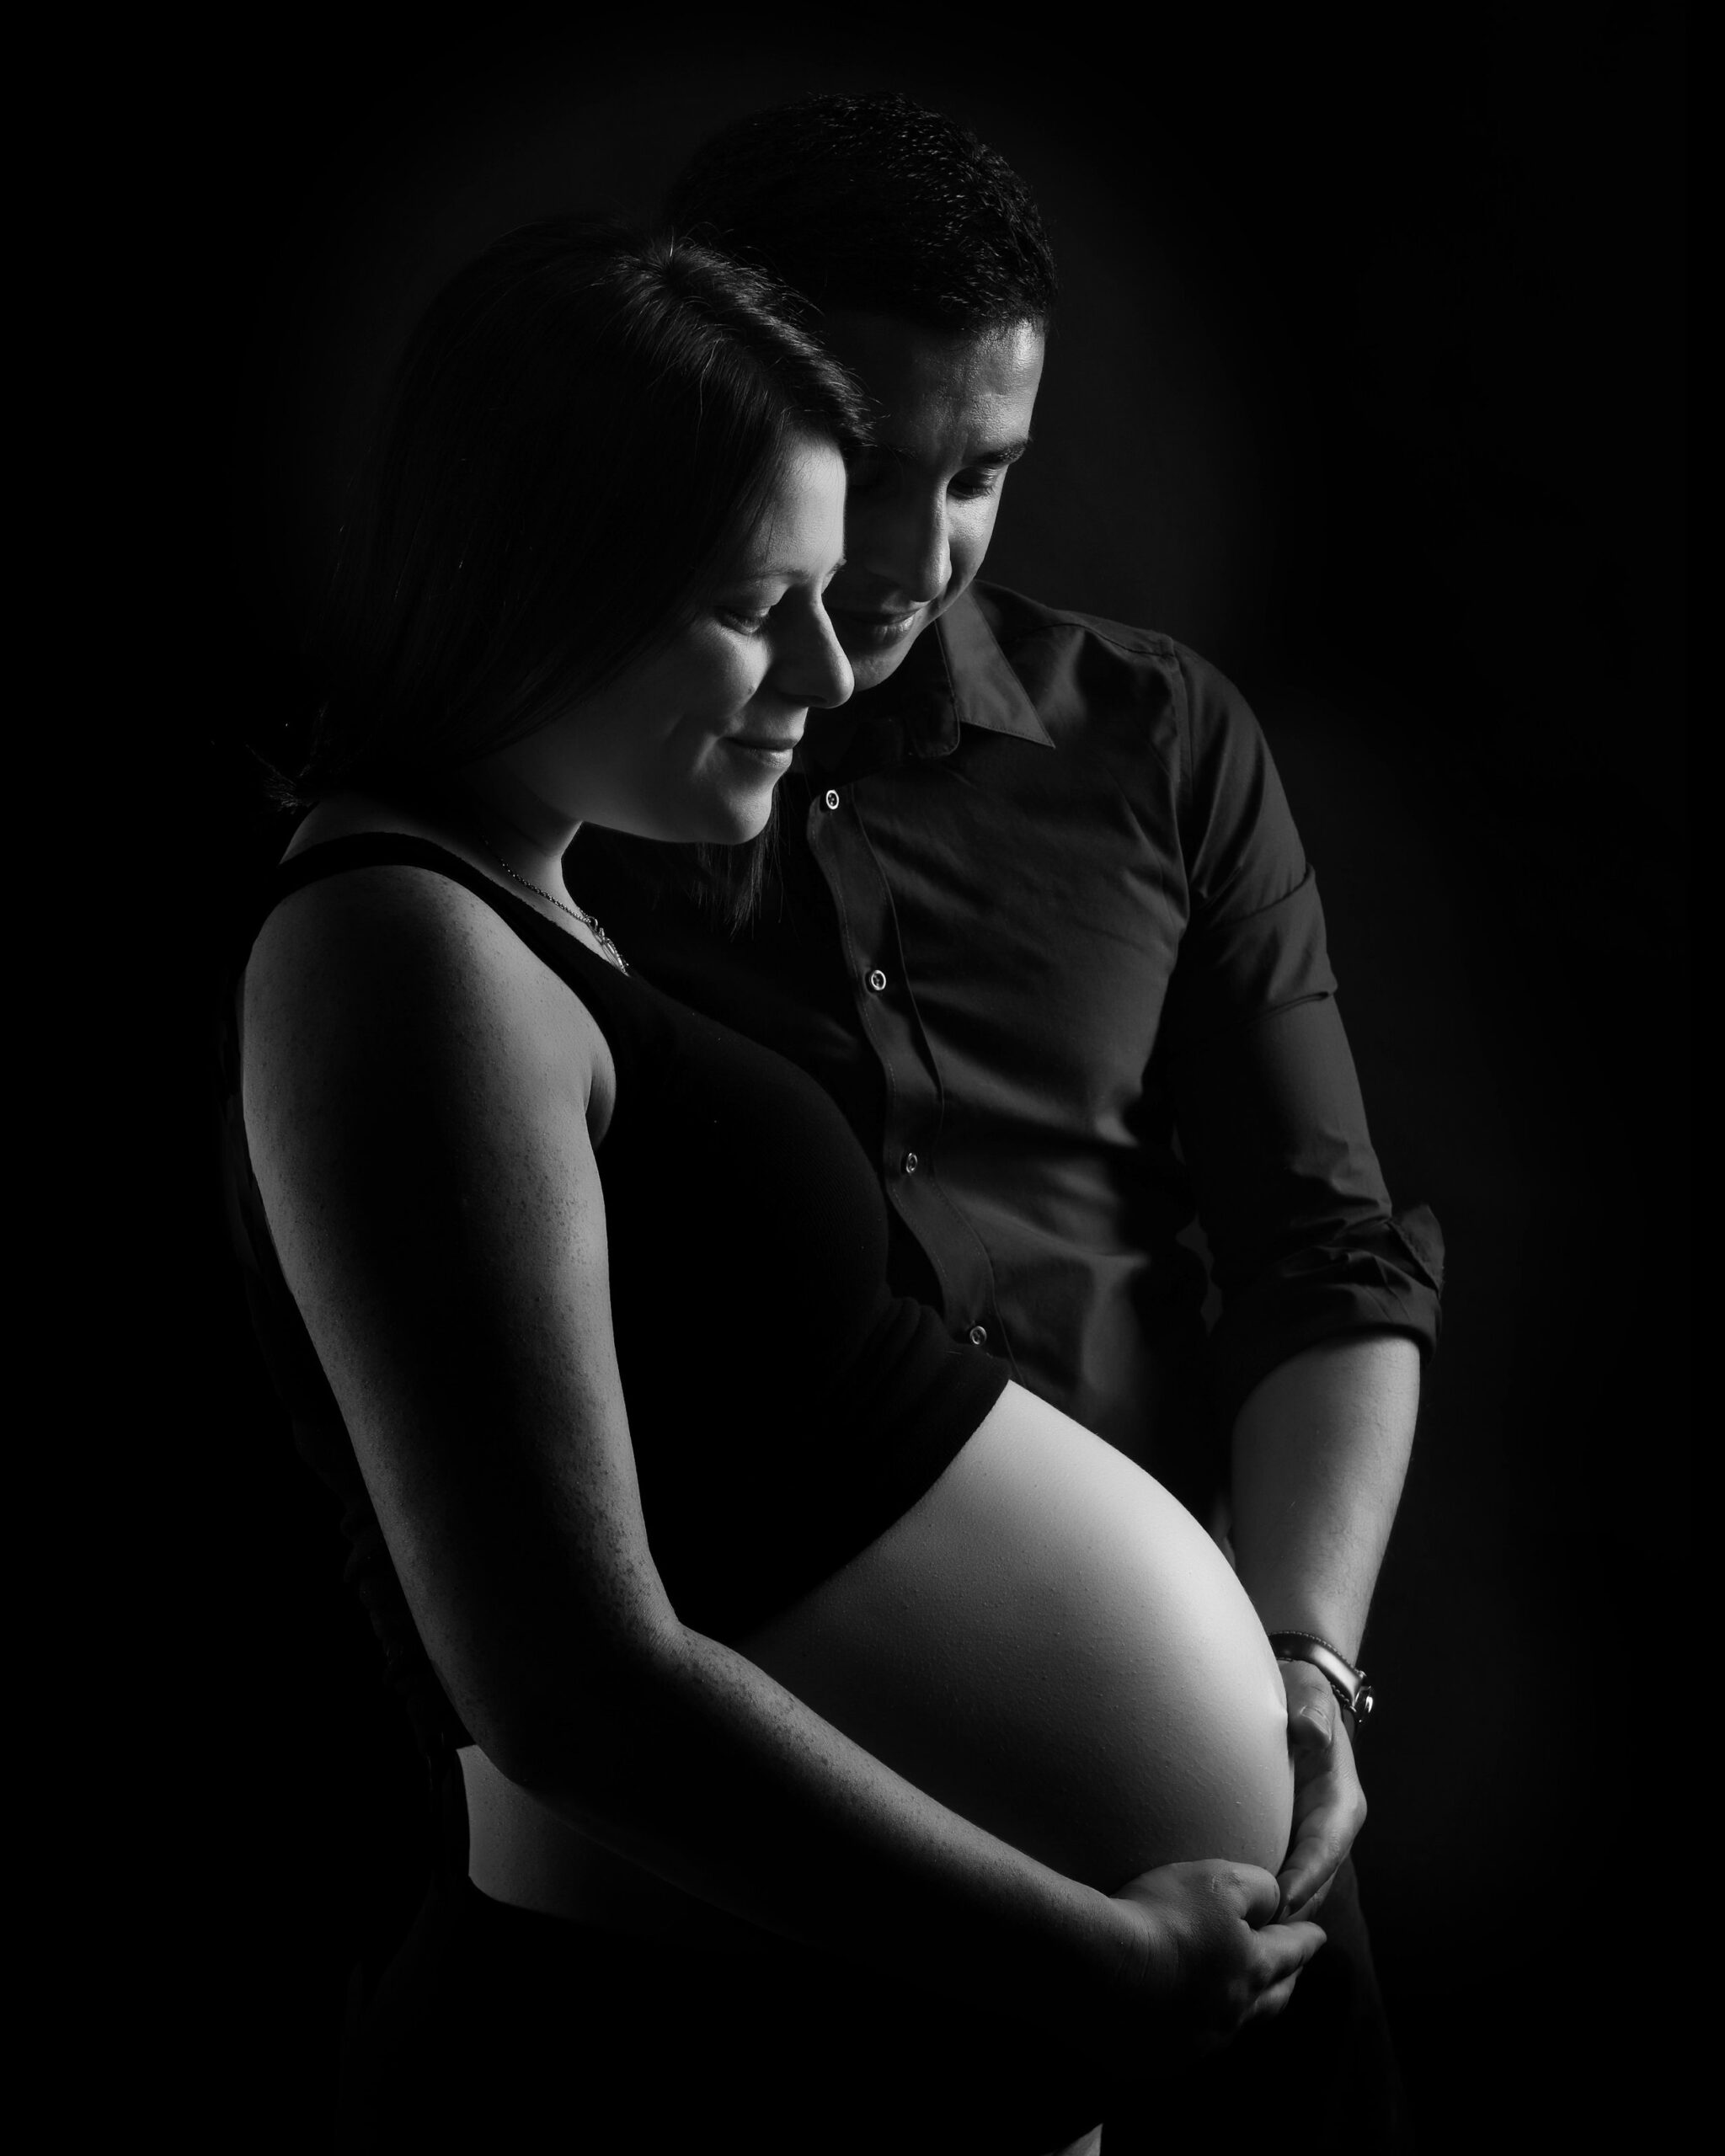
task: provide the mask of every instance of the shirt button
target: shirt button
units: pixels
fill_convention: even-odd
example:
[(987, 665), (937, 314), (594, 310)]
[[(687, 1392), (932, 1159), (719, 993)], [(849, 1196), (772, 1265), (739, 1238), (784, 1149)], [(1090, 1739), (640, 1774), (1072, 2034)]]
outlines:
[(988, 1337), (985, 1327), (980, 1324), (973, 1326), (969, 1331), (968, 1338), (971, 1344), (980, 1348), (985, 1346)]
[(824, 806), (830, 811), (837, 809), (840, 805), (840, 795), (836, 790), (828, 788), (824, 796)]
[(868, 974), (868, 985), (871, 990), (878, 993), (884, 990), (888, 983), (884, 971), (876, 968)]
[(917, 1171), (919, 1165), (919, 1158), (916, 1152), (909, 1151), (904, 1156), (902, 1165), (904, 1173), (908, 1176), (914, 1175)]

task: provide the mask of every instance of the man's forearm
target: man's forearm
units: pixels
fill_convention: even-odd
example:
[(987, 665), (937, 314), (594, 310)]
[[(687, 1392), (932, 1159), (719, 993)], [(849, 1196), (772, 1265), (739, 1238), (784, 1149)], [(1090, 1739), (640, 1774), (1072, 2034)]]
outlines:
[(1268, 1630), (1316, 1633), (1357, 1662), (1371, 1597), (1400, 1497), (1413, 1444), (1419, 1392), (1420, 1358), (1415, 1342), (1402, 1335), (1352, 1334), (1305, 1351), (1277, 1367), (1251, 1392), (1236, 1419), (1231, 1442), (1231, 1540), (1239, 1575)]

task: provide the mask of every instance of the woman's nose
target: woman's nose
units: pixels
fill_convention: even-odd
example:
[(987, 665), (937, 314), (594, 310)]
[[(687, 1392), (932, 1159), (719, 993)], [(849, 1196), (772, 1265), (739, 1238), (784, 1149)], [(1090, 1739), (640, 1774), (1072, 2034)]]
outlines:
[(814, 708), (827, 709), (846, 702), (854, 690), (854, 678), (849, 661), (839, 643), (824, 606), (817, 600), (798, 627), (794, 640), (782, 655), (775, 671), (775, 686), (788, 700)]

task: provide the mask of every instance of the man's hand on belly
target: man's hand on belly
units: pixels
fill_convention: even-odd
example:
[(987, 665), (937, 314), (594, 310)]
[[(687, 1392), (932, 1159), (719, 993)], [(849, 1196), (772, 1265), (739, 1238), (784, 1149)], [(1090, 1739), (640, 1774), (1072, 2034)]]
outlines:
[(1367, 1808), (1341, 1708), (1324, 1677), (1314, 1668), (1295, 1661), (1279, 1665), (1288, 1695), (1290, 1748), (1295, 1768), (1294, 1812), (1290, 1849), (1277, 1881), (1282, 1891), (1281, 1920), (1316, 1916), (1365, 1819)]

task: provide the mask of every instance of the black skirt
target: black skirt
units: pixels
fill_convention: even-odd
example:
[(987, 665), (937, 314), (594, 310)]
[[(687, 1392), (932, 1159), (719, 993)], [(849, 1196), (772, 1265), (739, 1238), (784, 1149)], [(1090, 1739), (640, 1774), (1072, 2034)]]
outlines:
[(617, 2151), (622, 2156), (737, 2146), (764, 2156), (1045, 2156), (1094, 2127), (1107, 2105), (1106, 2073), (1029, 2024), (977, 2013), (788, 1944), (745, 1957), (617, 1935), (496, 1903), (459, 1877), (441, 1879), (429, 1892), (411, 1932), (348, 2031), (337, 2145), (343, 2156), (424, 2156), (442, 2150)]

